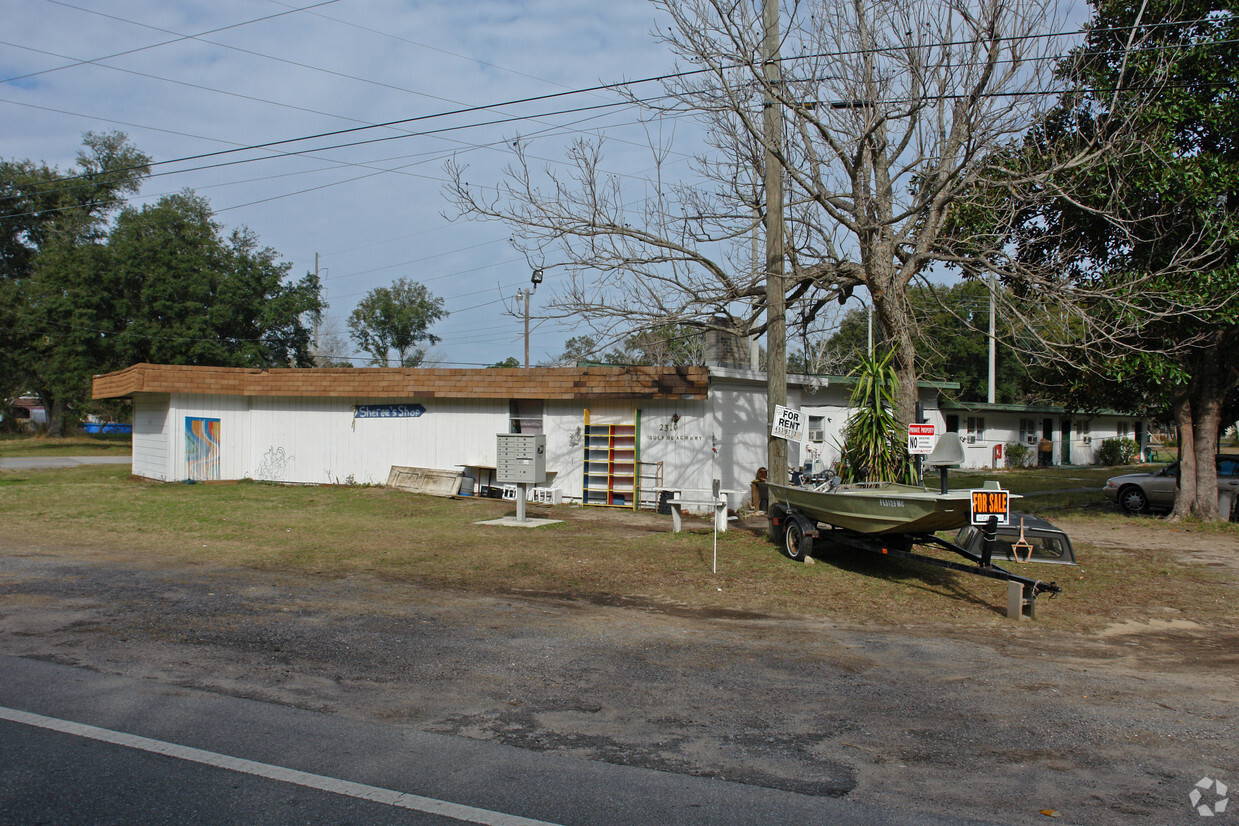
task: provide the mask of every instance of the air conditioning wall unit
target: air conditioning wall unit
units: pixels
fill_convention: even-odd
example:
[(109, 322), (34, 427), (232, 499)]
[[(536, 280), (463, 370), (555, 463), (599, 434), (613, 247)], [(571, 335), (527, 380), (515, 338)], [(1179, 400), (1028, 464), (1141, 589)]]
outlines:
[(1031, 445), (1036, 444), (1038, 440), (1035, 435), (1027, 435), (1026, 438), (1026, 443)]
[(976, 444), (976, 435), (968, 435), (966, 441), (969, 445)]
[(808, 433), (808, 440), (812, 442), (824, 442), (824, 430), (810, 430)]

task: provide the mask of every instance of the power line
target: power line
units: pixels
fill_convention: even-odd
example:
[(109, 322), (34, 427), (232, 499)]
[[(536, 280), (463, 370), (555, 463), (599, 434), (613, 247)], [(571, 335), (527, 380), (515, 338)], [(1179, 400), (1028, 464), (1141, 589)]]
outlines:
[[(211, 34), (238, 28), (264, 21), (339, 2), (339, 0), (326, 0), (308, 7), (298, 8), (216, 28), (197, 34), (179, 36), (172, 40), (148, 45), (111, 54), (88, 60), (82, 60), (66, 65), (10, 77), (0, 80), (0, 83), (9, 83), (83, 65), (96, 64), (101, 61), (132, 54)], [(110, 16), (55, 0), (44, 0), (50, 3), (93, 13), (106, 17)]]
[[(453, 132), (531, 119), (524, 116), (513, 116), (485, 122), (465, 124), (415, 132), (403, 132), (399, 134), (308, 149), (287, 151), (255, 158), (246, 158), (182, 169), (151, 173), (145, 178), (155, 178), (220, 168), (289, 157), (300, 157), (315, 158), (314, 153), (417, 137), (435, 136)], [(70, 183), (76, 181), (88, 181), (83, 184), (44, 190), (44, 194), (53, 194), (91, 186), (97, 173), (85, 173), (83, 174), (67, 176), (57, 179), (59, 183)], [(560, 110), (536, 116), (545, 117), (632, 106), (628, 101), (618, 102)], [(14, 214), (9, 217), (18, 217), (56, 212), (77, 208), (79, 206), (67, 207)], [(471, 149), (486, 148), (507, 141), (496, 141), (489, 144), (467, 144)], [(136, 169), (140, 167), (127, 167), (108, 171), (110, 175)], [(342, 166), (367, 166), (357, 162), (340, 161), (335, 163)], [(227, 154), (236, 150), (224, 150), (219, 152), (196, 157), (207, 157)], [(551, 132), (564, 127), (552, 126), (542, 132)], [(148, 163), (151, 167), (174, 161)], [(379, 172), (395, 170), (380, 170)], [(621, 173), (614, 173), (627, 177)], [(356, 130), (343, 130), (347, 132)], [(249, 149), (255, 147), (243, 147)], [(367, 175), (359, 177), (371, 177)]]
[[(615, 82), (495, 103), (464, 107), (453, 110), (324, 132), (267, 142), (234, 147), (229, 149), (152, 162), (151, 167), (181, 163), (260, 149), (266, 149), (287, 144), (338, 136), (379, 128), (387, 128), (417, 122), (553, 99), (567, 96), (619, 89), (652, 82), (660, 82), (709, 72), (713, 69), (696, 69), (619, 82)], [(516, 116), (459, 127), (449, 127), (445, 131), (499, 124), (519, 120), (525, 120), (623, 105), (618, 103), (600, 105), (596, 107), (581, 107), (533, 116)], [(896, 51), (894, 47), (874, 47), (870, 49), (821, 53), (781, 58), (783, 62), (825, 57), (842, 57)], [(994, 38), (994, 42), (1009, 42), (1056, 37), (1077, 36), (1091, 30), (1078, 30), (1015, 36), (1008, 38)], [(401, 137), (434, 134), (441, 130), (429, 130), (424, 132), (410, 133), (372, 140), (339, 144), (307, 151), (326, 151), (332, 149), (344, 148)], [(1029, 96), (1058, 93), (1062, 90), (1029, 90), (1024, 92), (994, 93), (994, 96)], [(1211, 18), (1190, 21), (1174, 21), (1147, 27), (1180, 26), (1212, 22)], [(938, 44), (924, 44), (922, 48), (967, 45), (972, 41), (949, 41)], [(934, 95), (930, 99), (958, 99), (967, 95)], [(635, 100), (632, 105), (647, 104), (664, 96)], [(1127, 31), (1135, 27), (1115, 27), (1096, 31)], [(185, 172), (214, 168), (219, 165), (210, 165), (178, 171)], [(295, 151), (273, 155), (269, 157), (282, 157), (304, 153)], [(724, 68), (741, 68), (750, 64), (746, 63)], [(904, 99), (885, 102), (904, 103), (909, 102)], [(261, 101), (273, 105), (283, 105), (270, 101)], [(74, 176), (62, 180), (72, 181)], [(267, 159), (261, 158), (242, 162)], [(1204, 45), (1215, 45), (1211, 42)]]

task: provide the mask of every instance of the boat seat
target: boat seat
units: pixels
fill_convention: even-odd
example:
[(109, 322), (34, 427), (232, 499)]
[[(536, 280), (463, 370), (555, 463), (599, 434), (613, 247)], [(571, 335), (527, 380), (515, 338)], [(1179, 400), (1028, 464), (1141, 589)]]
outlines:
[(925, 463), (927, 467), (936, 468), (957, 467), (963, 464), (965, 457), (962, 443), (957, 432), (949, 432), (942, 435), (927, 458)]

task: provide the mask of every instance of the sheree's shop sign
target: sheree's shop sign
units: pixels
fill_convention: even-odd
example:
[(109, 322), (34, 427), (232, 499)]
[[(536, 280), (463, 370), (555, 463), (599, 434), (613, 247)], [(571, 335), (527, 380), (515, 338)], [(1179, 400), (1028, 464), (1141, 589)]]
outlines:
[(355, 418), (363, 419), (378, 418), (415, 418), (425, 414), (426, 410), (421, 404), (383, 404), (381, 405), (356, 405), (355, 410)]

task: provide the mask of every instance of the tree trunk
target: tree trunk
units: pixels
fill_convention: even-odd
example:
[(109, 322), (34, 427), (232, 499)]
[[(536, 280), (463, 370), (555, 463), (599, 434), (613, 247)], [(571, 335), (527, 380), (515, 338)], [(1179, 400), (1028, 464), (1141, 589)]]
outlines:
[(1215, 462), (1224, 396), (1218, 382), (1222, 354), (1218, 353), (1216, 358), (1201, 358), (1191, 408), (1193, 424), (1193, 436), (1196, 459), (1195, 474), (1195, 494), (1192, 512), (1204, 521), (1215, 521), (1219, 520), (1217, 467)]
[(1175, 398), (1173, 408), (1178, 436), (1179, 469), (1174, 510), (1169, 517), (1171, 521), (1177, 521), (1190, 515), (1196, 494), (1196, 455), (1193, 436), (1194, 432), (1191, 401), (1186, 394)]
[(894, 351), (893, 361), (899, 382), (894, 404), (894, 415), (902, 428), (914, 422), (918, 397), (916, 358), (916, 346), (912, 335), (911, 312), (903, 286), (896, 282), (886, 288), (874, 291), (872, 297), (875, 313), (879, 320), (882, 332), (882, 344)]
[(64, 401), (45, 392), (39, 392), (38, 394), (46, 412), (47, 419), (46, 428), (46, 435), (53, 437), (63, 437), (66, 432), (66, 421), (68, 414), (67, 406)]

